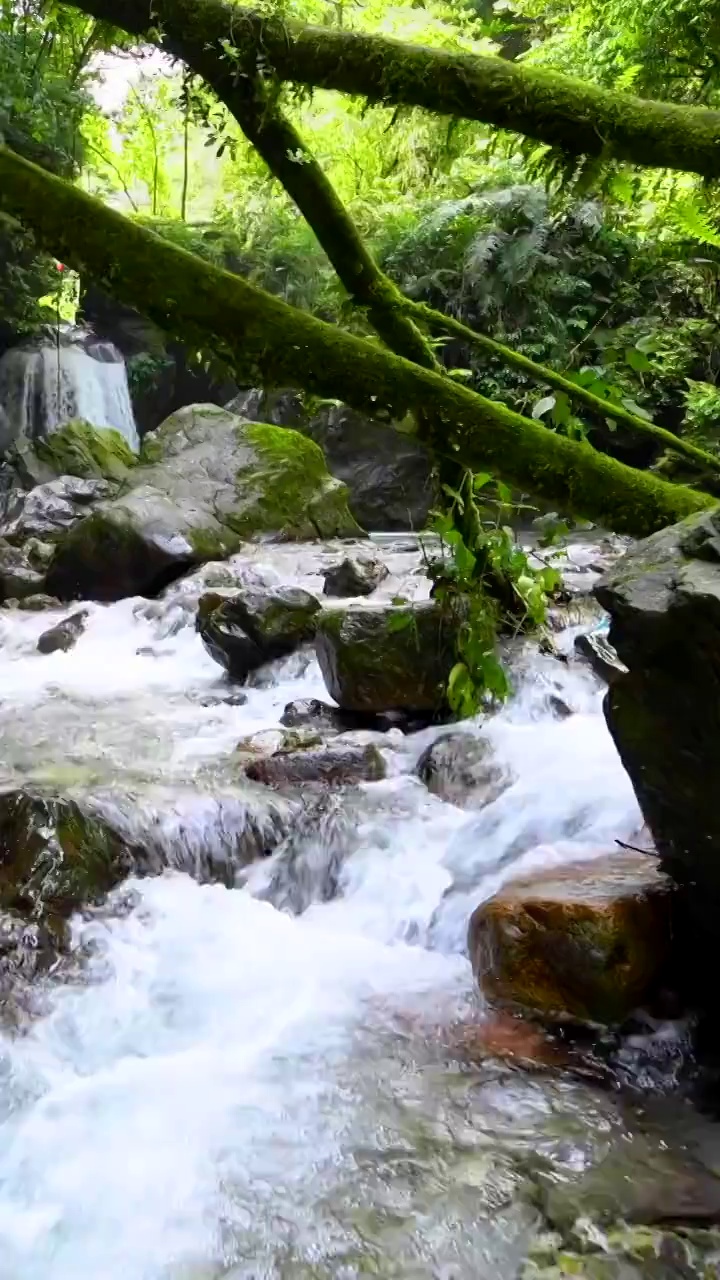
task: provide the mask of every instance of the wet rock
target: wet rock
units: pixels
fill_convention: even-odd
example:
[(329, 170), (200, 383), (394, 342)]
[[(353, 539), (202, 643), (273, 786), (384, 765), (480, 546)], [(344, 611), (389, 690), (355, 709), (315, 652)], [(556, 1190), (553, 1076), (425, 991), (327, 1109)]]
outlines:
[(289, 728), (299, 728), (308, 727), (314, 729), (319, 733), (329, 735), (341, 732), (346, 726), (346, 722), (337, 708), (325, 703), (318, 699), (309, 698), (294, 701), (287, 704), (280, 719), (280, 723)]
[(588, 1220), (604, 1228), (620, 1221), (652, 1227), (670, 1227), (681, 1225), (704, 1227), (720, 1222), (720, 1179), (691, 1156), (640, 1133), (629, 1135), (625, 1145), (613, 1143), (604, 1158), (577, 1176), (564, 1180), (540, 1176), (539, 1183), (542, 1209), (547, 1222), (567, 1239), (572, 1232), (577, 1233), (579, 1223)]
[(43, 591), (45, 580), (44, 575), (32, 567), (24, 551), (5, 542), (0, 542), (0, 600), (5, 601), (12, 599), (19, 601)]
[(692, 1001), (720, 1013), (720, 992), (714, 977), (720, 909), (720, 811), (717, 801), (720, 779), (717, 746), (720, 736), (720, 508), (713, 508), (636, 544), (597, 586), (596, 595), (611, 617), (610, 639), (627, 669), (610, 687), (604, 706), (608, 725), (653, 836), (662, 864), (680, 885), (684, 925), (681, 953)]
[(494, 760), (492, 745), (488, 740), (471, 733), (459, 731), (443, 735), (434, 742), (422, 753), (417, 766), (418, 775), (432, 793), (453, 804), (470, 809), (480, 809), (493, 802), (513, 781), (511, 774)]
[(423, 601), (410, 606), (381, 605), (329, 610), (320, 615), (316, 640), (316, 652), (328, 692), (343, 711), (377, 714), (390, 710), (398, 710), (442, 715), (448, 678), (455, 660), (454, 639), (455, 627), (437, 601)]
[(345, 597), (369, 596), (389, 575), (389, 570), (382, 560), (377, 557), (366, 557), (358, 556), (347, 558), (327, 571), (324, 580), (324, 594), (328, 596)]
[(254, 390), (242, 394), (232, 404), (236, 411), (256, 421), (294, 427), (318, 443), (326, 457), (330, 471), (347, 486), (350, 510), (363, 529), (374, 531), (424, 530), (437, 496), (437, 487), (431, 459), (426, 449), (414, 438), (385, 423), (371, 419), (345, 406), (328, 406), (309, 420), (297, 391), (280, 391), (265, 392)]
[(287, 656), (314, 637), (320, 604), (312, 595), (302, 589), (289, 587), (265, 591), (246, 591), (229, 598), (222, 598), (212, 592), (201, 598), (198, 609), (197, 628), (206, 648), (215, 661), (221, 664), (232, 678), (242, 681), (253, 671), (266, 663)]
[(364, 782), (381, 780), (385, 775), (385, 764), (379, 751), (373, 744), (362, 747), (343, 745), (296, 751), (281, 751), (268, 758), (252, 762), (246, 767), (245, 772), (249, 779), (274, 787), (293, 786), (315, 783), (330, 786), (350, 785)]
[(619, 851), (585, 863), (548, 870), (533, 877), (508, 883), (494, 898), (477, 908), (470, 922), (468, 945), (473, 967), (485, 994), (491, 999), (540, 1013), (551, 1020), (569, 1018), (589, 1023), (620, 1024), (648, 994), (668, 956), (671, 932), (669, 882), (651, 855)]
[(73, 647), (85, 630), (88, 614), (87, 610), (81, 610), (71, 615), (46, 632), (42, 633), (37, 642), (37, 650), (44, 655), (48, 655), (58, 651), (67, 652)]
[(551, 1237), (532, 1249), (520, 1275), (520, 1280), (562, 1280), (566, 1277), (581, 1277), (585, 1280), (715, 1280), (720, 1266), (720, 1239), (715, 1231), (694, 1232), (691, 1239), (685, 1234), (621, 1225), (605, 1233), (590, 1223), (579, 1247)]
[(104, 479), (63, 476), (33, 488), (25, 497), (21, 512), (11, 521), (2, 526), (0, 533), (6, 540), (16, 545), (27, 545), (29, 540), (36, 540), (32, 550), (28, 549), (28, 555), (34, 559), (40, 554), (37, 548), (37, 543), (53, 542), (86, 517), (92, 505), (106, 498), (114, 491), (114, 486)]
[(43, 593), (39, 593), (25, 598), (22, 602), (22, 608), (27, 611), (34, 612), (41, 612), (60, 609), (62, 603), (55, 597)]
[(219, 693), (203, 693), (192, 699), (200, 705), (204, 707), (212, 707), (224, 705), (229, 706), (241, 706), (247, 704), (247, 695), (239, 689), (233, 689)]
[(613, 682), (626, 671), (626, 667), (619, 659), (616, 651), (605, 633), (598, 631), (589, 633), (577, 636), (574, 642), (575, 652), (588, 661), (596, 675), (609, 684)]
[(15, 789), (0, 794), (0, 910), (12, 912), (28, 923), (40, 924), (49, 929), (54, 938), (62, 939), (66, 919), (85, 904), (98, 900), (120, 881), (138, 868), (138, 852), (102, 819), (73, 800), (50, 796), (28, 789)]
[(64, 599), (87, 598), (108, 601), (135, 594), (154, 595), (190, 569), (211, 560), (221, 560), (237, 549), (242, 538), (265, 537), (307, 539), (357, 534), (358, 530), (348, 511), (344, 487), (329, 475), (320, 449), (296, 432), (246, 421), (213, 405), (192, 405), (175, 413), (144, 442), (140, 465), (131, 472), (121, 496), (98, 505), (92, 515), (62, 536), (49, 569), (50, 590)]
[(127, 479), (129, 471), (137, 464), (137, 457), (121, 433), (113, 429), (96, 427), (81, 419), (75, 419), (66, 423), (46, 437), (40, 438), (31, 446), (41, 462), (49, 466), (56, 476), (92, 477), (121, 482)]

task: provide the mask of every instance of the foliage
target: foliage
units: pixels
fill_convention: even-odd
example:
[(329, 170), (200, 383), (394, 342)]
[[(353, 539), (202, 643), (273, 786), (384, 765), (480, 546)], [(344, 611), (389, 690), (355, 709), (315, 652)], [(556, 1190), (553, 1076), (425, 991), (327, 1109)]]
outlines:
[(460, 490), (445, 489), (450, 505), (435, 519), (434, 528), (442, 540), (443, 558), (427, 566), (434, 582), (433, 595), (447, 606), (457, 623), (457, 660), (450, 674), (447, 693), (450, 707), (461, 719), (475, 714), (486, 702), (503, 702), (510, 692), (509, 678), (498, 656), (498, 639), (501, 634), (515, 634), (540, 628), (546, 620), (547, 599), (561, 587), (560, 573), (551, 566), (534, 567), (506, 520), (514, 508), (510, 489), (487, 474), (466, 472)]

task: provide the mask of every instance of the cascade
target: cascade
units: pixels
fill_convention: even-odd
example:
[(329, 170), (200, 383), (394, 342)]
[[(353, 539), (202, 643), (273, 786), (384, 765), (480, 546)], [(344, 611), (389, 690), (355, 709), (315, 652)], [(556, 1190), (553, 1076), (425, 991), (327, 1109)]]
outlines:
[(65, 326), (7, 351), (0, 360), (0, 450), (5, 450), (18, 438), (33, 440), (47, 435), (72, 419), (81, 418), (100, 428), (113, 428), (120, 432), (134, 451), (140, 447), (133, 413), (124, 361), (120, 353), (112, 343), (100, 340), (89, 330)]

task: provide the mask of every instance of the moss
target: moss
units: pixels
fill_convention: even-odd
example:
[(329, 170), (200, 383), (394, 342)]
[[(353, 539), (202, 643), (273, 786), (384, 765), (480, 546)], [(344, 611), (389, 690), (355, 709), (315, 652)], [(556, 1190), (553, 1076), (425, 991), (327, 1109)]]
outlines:
[(444, 429), (447, 454), (472, 470), (487, 470), (526, 492), (546, 500), (565, 513), (585, 517), (615, 531), (642, 537), (714, 503), (709, 496), (630, 468), (578, 441), (569, 440), (436, 374), (299, 311), (233, 275), (193, 257), (128, 220), (77, 189), (0, 147), (0, 207), (25, 221), (40, 245), (71, 265), (86, 270), (116, 298), (138, 308), (158, 325), (193, 341), (213, 341), (217, 350), (260, 385), (301, 387), (310, 393), (343, 400), (361, 412), (401, 421), (410, 410), (433, 418)]
[(38, 456), (60, 475), (71, 475), (81, 477), (99, 477), (122, 482), (137, 462), (137, 458), (121, 434), (117, 430), (106, 428), (97, 428), (85, 421), (78, 419), (65, 424), (45, 439), (38, 441), (35, 446)]
[(315, 442), (293, 429), (263, 424), (245, 424), (238, 429), (238, 444), (250, 444), (256, 456), (238, 471), (236, 484), (243, 511), (223, 517), (241, 535), (250, 536), (262, 531), (276, 532), (288, 538), (311, 539), (316, 537), (361, 536), (362, 531), (348, 510), (346, 487), (329, 475), (323, 452)]
[[(444, 116), (467, 118), (519, 132), (574, 155), (613, 156), (642, 165), (674, 168), (714, 177), (720, 174), (720, 114), (703, 108), (649, 101), (580, 81), (556, 72), (491, 57), (412, 45), (386, 36), (316, 27), (213, 0), (157, 0), (152, 4), (126, 0), (79, 0), (77, 7), (116, 26), (158, 41), (221, 91), (224, 80), (237, 82), (239, 66), (249, 78), (254, 72), (258, 55), (277, 79), (360, 95), (373, 102), (422, 107)], [(237, 52), (221, 61), (219, 52), (227, 43)]]
[(185, 535), (198, 562), (205, 562), (224, 559), (238, 550), (241, 544), (241, 537), (228, 528), (224, 528), (220, 531), (204, 528), (196, 528), (188, 531)]

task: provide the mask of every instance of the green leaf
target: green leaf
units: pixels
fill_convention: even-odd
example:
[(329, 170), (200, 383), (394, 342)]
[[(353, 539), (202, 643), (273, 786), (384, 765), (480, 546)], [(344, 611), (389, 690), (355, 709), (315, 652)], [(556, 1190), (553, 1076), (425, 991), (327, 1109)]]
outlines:
[(637, 347), (632, 347), (625, 350), (625, 363), (636, 372), (643, 373), (652, 371), (652, 366), (645, 353), (637, 349)]
[(406, 630), (413, 622), (413, 613), (407, 612), (389, 613), (387, 620), (387, 628), (389, 633), (397, 633)]
[(547, 413), (554, 409), (556, 402), (556, 395), (548, 395), (537, 401), (532, 410), (532, 417), (535, 419), (540, 419)]

